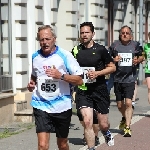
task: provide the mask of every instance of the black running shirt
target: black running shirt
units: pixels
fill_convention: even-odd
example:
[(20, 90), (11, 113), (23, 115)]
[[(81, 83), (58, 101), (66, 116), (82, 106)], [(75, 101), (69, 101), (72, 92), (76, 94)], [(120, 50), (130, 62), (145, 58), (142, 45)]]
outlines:
[[(83, 47), (85, 46), (81, 44), (78, 46), (80, 46), (80, 50), (78, 50), (78, 52), (76, 56), (77, 61), (81, 67), (95, 67), (95, 71), (100, 71), (104, 69), (105, 69), (106, 65), (110, 63), (111, 62), (113, 62), (113, 60), (110, 55), (107, 49), (103, 46), (98, 44), (99, 43), (94, 43), (94, 45), (90, 48)], [(105, 79), (105, 75), (101, 76), (98, 76), (96, 79), (96, 83), (106, 83)], [(91, 86), (91, 83), (90, 84)]]

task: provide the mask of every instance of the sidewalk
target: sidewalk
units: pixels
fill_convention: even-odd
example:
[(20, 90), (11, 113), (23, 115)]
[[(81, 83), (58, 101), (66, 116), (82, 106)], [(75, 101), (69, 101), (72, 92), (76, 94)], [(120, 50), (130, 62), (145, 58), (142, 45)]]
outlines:
[(117, 133), (118, 131), (118, 134), (114, 137), (115, 141), (115, 145), (111, 147), (110, 147), (105, 144), (100, 145), (96, 150), (150, 150), (149, 142), (150, 140), (150, 112), (147, 114), (143, 115), (143, 118), (137, 122), (135, 124), (131, 125), (132, 133), (132, 137), (123, 137), (118, 129), (114, 130), (111, 131)]

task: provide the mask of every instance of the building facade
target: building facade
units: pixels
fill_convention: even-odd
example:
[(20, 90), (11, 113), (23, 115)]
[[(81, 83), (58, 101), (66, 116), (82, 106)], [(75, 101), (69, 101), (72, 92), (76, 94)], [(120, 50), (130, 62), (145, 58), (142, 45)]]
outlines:
[[(55, 30), (57, 34), (57, 44), (66, 50), (71, 51), (72, 47), (78, 43), (79, 31), (79, 27), (80, 23), (89, 21), (94, 23), (95, 29), (95, 34), (94, 39), (95, 41), (104, 45), (109, 46), (113, 41), (118, 39), (118, 32), (122, 25), (126, 25), (130, 26), (133, 31), (135, 40), (139, 40), (139, 0), (123, 0), (125, 1), (117, 0), (0, 0), (0, 13), (1, 11), (0, 20), (0, 61), (1, 59), (0, 68), (0, 95), (4, 95), (10, 93), (16, 94), (23, 93), (27, 90), (26, 87), (30, 79), (32, 60), (32, 53), (33, 53), (40, 48), (37, 39), (37, 33), (38, 27), (44, 24), (48, 24), (52, 26)], [(147, 40), (147, 32), (150, 31), (150, 1), (143, 0), (143, 28), (142, 26), (143, 33), (143, 41), (146, 42)]]

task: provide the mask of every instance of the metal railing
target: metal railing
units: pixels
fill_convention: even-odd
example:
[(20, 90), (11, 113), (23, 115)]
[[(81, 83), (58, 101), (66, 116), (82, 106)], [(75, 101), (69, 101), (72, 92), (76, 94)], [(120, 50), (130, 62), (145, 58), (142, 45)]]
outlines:
[(13, 90), (12, 85), (12, 76), (10, 75), (0, 75), (0, 93), (4, 92), (8, 92)]

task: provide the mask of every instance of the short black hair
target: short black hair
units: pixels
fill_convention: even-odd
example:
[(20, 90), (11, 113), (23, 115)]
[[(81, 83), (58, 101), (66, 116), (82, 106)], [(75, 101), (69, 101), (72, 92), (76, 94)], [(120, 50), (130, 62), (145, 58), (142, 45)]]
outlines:
[(94, 27), (92, 23), (93, 22), (85, 22), (81, 24), (80, 25), (80, 29), (85, 26), (89, 26), (91, 31), (92, 31), (93, 34), (94, 30)]

